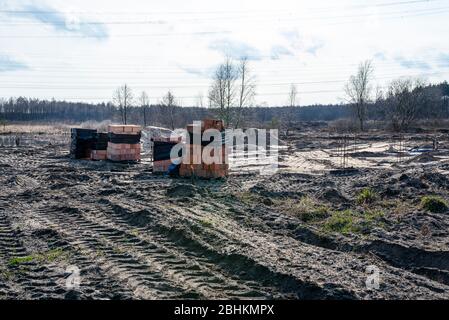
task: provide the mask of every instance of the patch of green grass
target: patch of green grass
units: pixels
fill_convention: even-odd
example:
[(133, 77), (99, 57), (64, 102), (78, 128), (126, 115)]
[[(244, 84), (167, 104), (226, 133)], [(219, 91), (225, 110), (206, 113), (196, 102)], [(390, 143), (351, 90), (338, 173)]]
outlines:
[(53, 262), (62, 258), (66, 256), (67, 253), (62, 250), (61, 248), (56, 248), (58, 249), (53, 249), (49, 251), (44, 253), (37, 256), (37, 260), (43, 262)]
[(338, 211), (333, 213), (326, 221), (323, 227), (324, 230), (330, 232), (336, 232), (344, 234), (354, 233), (359, 231), (355, 221), (356, 217), (354, 212), (350, 210), (346, 210), (344, 211)]
[(308, 196), (303, 196), (300, 200), (292, 199), (275, 200), (274, 204), (279, 207), (284, 211), (299, 218), (300, 219), (305, 222), (310, 222), (319, 221), (324, 219), (328, 217), (330, 209), (326, 206), (320, 203), (316, 200)]
[(356, 200), (359, 205), (365, 205), (373, 203), (378, 197), (377, 195), (372, 189), (368, 188), (364, 188), (357, 196)]
[(359, 228), (358, 228), (360, 232), (365, 234), (370, 232), (374, 227), (385, 227), (385, 224), (381, 221), (384, 216), (385, 216), (385, 212), (381, 210), (375, 209), (369, 209), (363, 213), (362, 216), (358, 222)]
[(323, 230), (329, 232), (333, 232), (340, 233), (346, 235), (356, 233), (367, 234), (376, 226), (384, 227), (381, 220), (385, 215), (384, 211), (375, 209), (371, 209), (364, 212), (355, 212), (351, 210), (339, 211), (333, 212), (331, 216), (326, 220), (323, 226)]
[(385, 216), (385, 212), (383, 210), (373, 209), (368, 209), (364, 214), (364, 218), (368, 221), (375, 221), (380, 219), (384, 217)]
[(9, 266), (16, 266), (28, 263), (34, 261), (40, 263), (50, 263), (61, 259), (66, 257), (67, 253), (62, 250), (61, 248), (56, 248), (58, 249), (53, 249), (43, 253), (36, 253), (28, 256), (11, 258), (8, 263)]
[(19, 257), (11, 258), (8, 263), (9, 266), (15, 266), (26, 263), (30, 262), (34, 260), (34, 256), (29, 255), (31, 256)]
[(448, 209), (448, 204), (445, 200), (440, 197), (436, 196), (425, 196), (421, 198), (421, 206), (424, 210), (429, 211), (435, 213), (442, 213), (447, 211)]

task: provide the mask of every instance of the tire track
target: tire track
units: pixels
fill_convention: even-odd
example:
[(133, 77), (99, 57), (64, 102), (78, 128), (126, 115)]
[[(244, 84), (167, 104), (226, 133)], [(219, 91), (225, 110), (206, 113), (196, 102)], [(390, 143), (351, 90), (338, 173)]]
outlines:
[[(327, 295), (331, 294), (326, 288), (322, 288), (311, 283), (305, 282), (286, 273), (280, 273), (269, 268), (255, 261), (247, 255), (243, 255), (235, 252), (218, 251), (212, 245), (208, 245), (194, 234), (201, 232), (201, 227), (191, 221), (183, 220), (174, 224), (180, 227), (175, 227), (162, 223), (156, 219), (148, 220), (148, 216), (147, 218), (137, 222), (136, 226), (145, 226), (144, 230), (148, 233), (154, 234), (159, 243), (168, 243), (179, 251), (181, 247), (186, 252), (188, 252), (204, 259), (199, 262), (203, 265), (207, 265), (214, 270), (218, 271), (245, 283), (251, 284), (255, 288), (263, 288), (276, 297), (283, 298), (323, 298)], [(136, 202), (127, 203), (126, 199), (120, 198), (119, 204), (113, 204), (118, 218), (131, 215), (131, 211), (123, 206), (127, 204), (136, 208)], [(149, 211), (158, 212), (160, 217), (167, 213), (157, 208), (153, 207), (149, 210), (147, 206), (141, 214), (149, 213)], [(352, 295), (337, 288), (336, 287), (334, 297), (339, 295), (349, 297)], [(219, 237), (214, 240), (214, 235), (208, 234), (206, 236), (211, 243), (215, 241), (225, 241), (223, 237)], [(130, 223), (136, 223), (136, 221), (131, 221), (125, 218)], [(179, 211), (175, 214), (183, 215)]]
[[(89, 229), (90, 236), (97, 235), (103, 238), (105, 242), (119, 250), (124, 251), (137, 262), (144, 265), (147, 270), (152, 270), (160, 276), (159, 281), (170, 281), (183, 288), (176, 288), (177, 293), (191, 289), (195, 291), (188, 294), (193, 296), (215, 298), (237, 298), (241, 296), (259, 298), (267, 296), (239, 283), (209, 270), (203, 265), (203, 261), (194, 261), (192, 255), (187, 256), (173, 247), (169, 248), (166, 244), (162, 243), (159, 234), (157, 238), (152, 237), (144, 230), (140, 231), (127, 224), (119, 224), (114, 220), (106, 219), (107, 215), (113, 214), (113, 212), (107, 212), (99, 217), (95, 217), (89, 212), (89, 208), (83, 208), (82, 215), (78, 210), (82, 204), (77, 204), (76, 212), (69, 208), (56, 209), (76, 217), (72, 223), (82, 228), (84, 235)], [(121, 263), (127, 263), (126, 258)], [(132, 269), (132, 265), (127, 267)]]
[[(163, 272), (146, 260), (144, 256), (135, 254), (129, 250), (133, 244), (128, 241), (120, 231), (93, 223), (85, 219), (75, 210), (60, 208), (40, 208), (38, 212), (39, 220), (45, 225), (61, 234), (66, 241), (89, 257), (93, 265), (98, 265), (108, 276), (116, 279), (133, 293), (134, 297), (146, 299), (153, 299), (164, 297), (173, 299), (190, 298), (200, 298), (201, 296), (186, 288), (182, 288), (162, 276)], [(152, 253), (158, 254), (157, 250), (153, 249)]]
[[(22, 236), (20, 232), (12, 228), (8, 218), (3, 210), (0, 211), (0, 260), (3, 266), (7, 266), (3, 272), (6, 277), (5, 285), (9, 292), (16, 292), (18, 297), (30, 299), (59, 299), (64, 292), (62, 288), (58, 287), (57, 282), (61, 275), (57, 271), (51, 270), (44, 266), (41, 266), (34, 261), (25, 249), (20, 240)], [(10, 290), (13, 285), (15, 290)]]

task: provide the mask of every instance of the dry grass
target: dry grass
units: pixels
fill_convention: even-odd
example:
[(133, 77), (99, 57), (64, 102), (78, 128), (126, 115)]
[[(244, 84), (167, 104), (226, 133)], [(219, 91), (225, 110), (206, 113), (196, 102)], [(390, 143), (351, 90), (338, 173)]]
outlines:
[(303, 221), (308, 222), (319, 221), (325, 219), (329, 214), (330, 209), (326, 206), (320, 203), (315, 199), (309, 196), (305, 196), (298, 200), (287, 198), (288, 199), (276, 200), (275, 203), (276, 207), (280, 208), (284, 212), (297, 217)]
[(70, 132), (70, 126), (65, 124), (47, 125), (22, 124), (21, 124), (9, 124), (4, 126), (0, 126), (0, 134), (62, 134)]
[(102, 132), (107, 132), (107, 126), (112, 123), (109, 121), (104, 121), (100, 122), (94, 121), (88, 121), (78, 124), (66, 124), (62, 123), (48, 124), (27, 124), (23, 123), (17, 124), (4, 124), (0, 125), (0, 134), (66, 134), (70, 133), (70, 128), (77, 128), (96, 129)]

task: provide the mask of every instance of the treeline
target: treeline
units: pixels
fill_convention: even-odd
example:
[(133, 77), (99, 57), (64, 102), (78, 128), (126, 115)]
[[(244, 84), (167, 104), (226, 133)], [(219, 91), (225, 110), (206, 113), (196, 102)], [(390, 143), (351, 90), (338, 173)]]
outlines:
[[(108, 120), (119, 123), (123, 121), (120, 109), (111, 103), (102, 103), (96, 104), (49, 100), (30, 99), (23, 97), (0, 100), (0, 121), (13, 122), (31, 121), (36, 122), (52, 122), (79, 123), (87, 121), (101, 121)], [(373, 101), (367, 104), (367, 120), (390, 121), (400, 112), (404, 113), (414, 111), (411, 115), (406, 114), (398, 116), (410, 116), (404, 120), (411, 121), (423, 119), (449, 119), (449, 85), (446, 81), (440, 84), (428, 85), (419, 89), (420, 97), (419, 104), (411, 110), (407, 103), (417, 103), (411, 97), (404, 95), (402, 91), (385, 93), (380, 95)], [(298, 107), (244, 107), (242, 126), (260, 124), (271, 124), (276, 127), (288, 123), (302, 121), (330, 121), (354, 117), (353, 107), (349, 104), (342, 104), (338, 105), (317, 105)], [(171, 107), (169, 113), (166, 104), (144, 106), (129, 106), (127, 112), (128, 123), (143, 124), (146, 117), (146, 125), (150, 125), (170, 127), (173, 123), (175, 127), (182, 127), (195, 120), (217, 116), (217, 109), (194, 107)], [(403, 105), (409, 109), (402, 110)], [(398, 117), (398, 121), (403, 119)]]
[[(0, 121), (13, 122), (50, 122), (79, 123), (89, 121), (102, 121), (109, 120), (113, 122), (122, 123), (122, 115), (120, 109), (115, 106), (111, 103), (101, 103), (97, 104), (73, 102), (50, 100), (28, 99), (24, 97), (19, 97), (0, 101)], [(204, 118), (211, 115), (208, 109), (195, 107), (177, 107), (174, 111), (176, 115), (174, 120), (176, 126), (183, 126), (187, 123), (195, 120)], [(165, 105), (150, 105), (145, 108), (147, 121), (146, 125), (167, 126), (171, 120), (167, 114)], [(135, 106), (130, 106), (127, 111), (128, 123), (144, 124), (144, 108)]]

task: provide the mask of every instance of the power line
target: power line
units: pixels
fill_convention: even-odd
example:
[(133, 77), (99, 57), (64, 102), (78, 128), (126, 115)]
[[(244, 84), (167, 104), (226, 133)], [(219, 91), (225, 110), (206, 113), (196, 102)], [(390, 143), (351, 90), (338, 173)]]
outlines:
[[(218, 19), (227, 20), (245, 19), (245, 22), (250, 21), (251, 17), (259, 19), (270, 19), (288, 21), (293, 19), (310, 20), (318, 20), (336, 19), (347, 18), (361, 18), (372, 15), (371, 13), (348, 15), (326, 16), (319, 16), (315, 17), (307, 16), (302, 17), (298, 16), (292, 17), (293, 13), (291, 13), (285, 17), (275, 16), (271, 13), (268, 17), (254, 16), (250, 15), (246, 16), (232, 17), (223, 17), (215, 18), (217, 17), (183, 19), (181, 20), (177, 19), (175, 23), (184, 23), (190, 21), (196, 23), (209, 20), (214, 21)], [(59, 20), (55, 21), (47, 20), (44, 22), (6, 22), (0, 23), (3, 26), (25, 26), (32, 25), (30, 26), (47, 24), (56, 25), (78, 24), (99, 25), (149, 25), (160, 24), (165, 21), (156, 20), (126, 21), (72, 21), (61, 21)], [(386, 12), (381, 16), (389, 15), (421, 13), (423, 14), (428, 13), (433, 13), (448, 9), (449, 7), (445, 7), (433, 8), (416, 10), (402, 11)]]
[[(73, 11), (41, 10), (9, 10), (5, 9), (0, 11), (0, 13), (17, 14), (23, 14), (44, 13), (49, 14), (53, 13), (70, 14), (108, 14), (127, 15), (131, 14), (142, 15), (148, 15), (152, 14), (156, 15), (165, 14), (185, 14), (189, 15), (196, 14), (213, 14), (234, 13), (238, 13), (242, 11), (227, 11), (223, 10), (219, 11)], [(349, 9), (363, 9), (381, 7), (399, 6), (404, 5), (435, 2), (439, 0), (414, 0), (412, 1), (406, 1), (386, 2), (377, 4), (349, 5), (329, 6), (321, 8), (308, 8), (308, 10), (314, 11), (333, 10), (338, 8)], [(270, 10), (270, 12), (253, 10), (257, 13), (264, 12), (272, 14), (276, 12), (291, 12), (291, 10)]]
[[(342, 90), (317, 90), (315, 91), (301, 91), (300, 94), (309, 94), (328, 93), (342, 93)], [(286, 92), (276, 92), (274, 93), (265, 93), (257, 94), (257, 96), (286, 96), (290, 93)], [(93, 97), (85, 98), (78, 97), (76, 98), (65, 98), (68, 99), (72, 99), (91, 100), (98, 99), (98, 100), (102, 99), (103, 100), (111, 100), (111, 98), (109, 97)], [(181, 99), (196, 99), (199, 97), (197, 96), (176, 96), (176, 98)], [(160, 96), (149, 96), (150, 99), (158, 99), (163, 98)]]
[[(306, 15), (302, 16), (291, 12), (286, 16), (277, 16), (270, 12), (266, 17), (259, 15), (254, 15), (251, 13), (246, 13), (246, 15), (230, 17), (212, 17), (200, 18), (178, 19), (174, 20), (177, 24), (191, 22), (197, 24), (201, 22), (223, 20), (227, 21), (244, 19), (247, 22), (262, 20), (261, 22), (271, 22), (270, 20), (276, 20), (276, 22), (285, 22), (301, 20), (301, 21), (318, 20), (343, 19), (350, 18), (362, 18), (372, 16), (372, 13), (362, 13), (347, 15), (315, 16)], [(93, 25), (151, 25), (169, 23), (165, 20), (161, 20), (121, 21), (75, 21), (47, 20), (44, 22), (6, 22), (0, 23), (3, 26), (27, 26), (51, 24), (52, 25), (74, 25), (78, 24)], [(383, 12), (380, 18), (397, 18), (418, 15), (441, 13), (445, 13), (449, 7), (445, 6), (443, 7), (395, 11), (387, 12)]]
[[(109, 90), (116, 86), (116, 84), (106, 85), (82, 85), (84, 86), (79, 85), (69, 84), (66, 86), (55, 86), (54, 83), (45, 83), (39, 82), (39, 86), (34, 83), (28, 83), (20, 82), (21, 86), (18, 86), (14, 83), (9, 82), (8, 80), (7, 85), (2, 85), (1, 88), (14, 89), (40, 89), (63, 90)], [(268, 83), (256, 84), (260, 87), (264, 87), (287, 86), (293, 84), (298, 85), (317, 84), (340, 83), (344, 83), (348, 80), (331, 80), (327, 81), (319, 81), (297, 82)], [(149, 88), (147, 89), (156, 88), (193, 88), (208, 87), (211, 83), (203, 83), (205, 84), (175, 85), (169, 85), (171, 84), (163, 85), (139, 84), (132, 84), (131, 87), (138, 88)], [(449, 74), (449, 72), (433, 72), (433, 73), (410, 75), (407, 77), (431, 76), (434, 75), (442, 75)], [(382, 80), (394, 78), (399, 76), (393, 75), (386, 76), (376, 77), (376, 79), (382, 79)]]
[[(225, 30), (223, 31), (205, 31), (182, 33), (163, 33), (141, 34), (119, 34), (113, 35), (113, 37), (120, 38), (125, 37), (123, 38), (132, 37), (154, 37), (177, 36), (184, 36), (199, 35), (203, 35), (208, 36), (206, 35), (223, 34), (229, 34), (233, 32)], [(99, 39), (104, 38), (108, 38), (112, 35), (96, 35), (92, 34), (78, 35), (70, 35), (64, 34), (66, 35), (0, 35), (0, 38), (94, 38)]]

